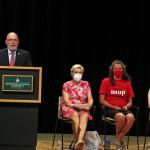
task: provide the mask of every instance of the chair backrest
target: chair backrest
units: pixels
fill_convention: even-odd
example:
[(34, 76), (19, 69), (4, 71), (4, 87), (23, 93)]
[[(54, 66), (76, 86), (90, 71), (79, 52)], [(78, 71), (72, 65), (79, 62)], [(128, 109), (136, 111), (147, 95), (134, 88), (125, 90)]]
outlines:
[(58, 98), (58, 111), (57, 115), (59, 116), (56, 116), (60, 119), (64, 118), (63, 117), (62, 112), (62, 107), (61, 109), (63, 101), (63, 97), (61, 96), (60, 96)]
[(62, 108), (63, 100), (63, 96), (59, 96), (58, 99), (58, 110), (57, 117), (62, 120), (68, 123), (72, 123), (72, 121), (68, 119), (63, 117)]
[(147, 99), (148, 97), (148, 108), (150, 108), (150, 88), (148, 91)]

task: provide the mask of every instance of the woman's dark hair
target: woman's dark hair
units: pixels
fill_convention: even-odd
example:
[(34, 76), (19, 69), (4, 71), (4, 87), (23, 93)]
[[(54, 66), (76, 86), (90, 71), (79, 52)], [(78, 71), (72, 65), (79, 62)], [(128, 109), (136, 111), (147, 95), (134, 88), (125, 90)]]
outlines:
[(131, 77), (130, 76), (127, 72), (126, 65), (120, 60), (114, 60), (111, 64), (109, 68), (109, 73), (110, 83), (113, 85), (115, 85), (115, 82), (113, 73), (113, 69), (115, 64), (121, 64), (121, 65), (123, 69), (123, 71), (124, 73), (122, 78), (125, 80), (127, 80), (131, 81)]

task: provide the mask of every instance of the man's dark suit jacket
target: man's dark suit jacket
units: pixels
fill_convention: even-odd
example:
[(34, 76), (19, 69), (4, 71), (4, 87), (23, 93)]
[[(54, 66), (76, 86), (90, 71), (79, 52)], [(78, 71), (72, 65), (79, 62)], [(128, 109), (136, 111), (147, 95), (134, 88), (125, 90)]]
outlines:
[[(17, 49), (16, 53), (15, 64), (14, 66), (32, 66), (32, 62), (31, 60), (30, 53), (28, 51), (20, 49)], [(0, 52), (0, 66), (9, 66), (9, 62), (8, 51), (5, 47), (4, 49), (1, 49)]]

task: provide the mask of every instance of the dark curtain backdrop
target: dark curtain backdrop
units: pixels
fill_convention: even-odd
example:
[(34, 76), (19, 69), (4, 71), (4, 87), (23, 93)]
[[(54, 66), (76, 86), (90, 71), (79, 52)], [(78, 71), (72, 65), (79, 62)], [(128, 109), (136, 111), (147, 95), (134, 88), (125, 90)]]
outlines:
[[(0, 0), (0, 48), (5, 47), (5, 38), (7, 33), (11, 31), (17, 32), (20, 38), (20, 48), (30, 51), (34, 67), (35, 66), (39, 66), (43, 68), (42, 102), (39, 106), (39, 132), (53, 132), (57, 111), (57, 107), (53, 104), (56, 103), (61, 92), (62, 84), (66, 81), (71, 79), (70, 74), (70, 68), (73, 64), (78, 63), (82, 64), (85, 68), (84, 79), (89, 81), (91, 84), (95, 105), (98, 105), (99, 92), (99, 87), (102, 79), (108, 75), (108, 67), (114, 59), (120, 59), (127, 65), (127, 69), (132, 78), (132, 82), (135, 94), (134, 104), (140, 106), (139, 126), (140, 124), (140, 134), (143, 134), (146, 123), (147, 115), (147, 94), (150, 82), (149, 56), (146, 50), (144, 40), (145, 42), (144, 19), (144, 1), (141, 0), (137, 1), (94, 1), (50, 0), (12, 0)], [(96, 116), (99, 117), (98, 111)]]

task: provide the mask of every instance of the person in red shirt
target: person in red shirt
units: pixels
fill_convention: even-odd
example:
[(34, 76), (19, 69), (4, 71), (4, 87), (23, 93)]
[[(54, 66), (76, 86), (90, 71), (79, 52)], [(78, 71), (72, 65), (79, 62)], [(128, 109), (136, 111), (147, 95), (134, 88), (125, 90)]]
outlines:
[(71, 67), (71, 73), (72, 79), (64, 83), (62, 89), (62, 93), (64, 102), (62, 105), (62, 107), (63, 117), (72, 121), (72, 126), (73, 132), (76, 138), (77, 143), (76, 141), (75, 148), (78, 149), (83, 149), (84, 141), (84, 137), (87, 126), (87, 122), (92, 119), (92, 116), (91, 116), (89, 111), (91, 108), (93, 104), (93, 99), (91, 89), (91, 87), (88, 81), (82, 80), (82, 77), (84, 72), (84, 68), (83, 66), (79, 64), (76, 64)]
[(132, 99), (134, 96), (134, 94), (131, 83), (131, 78), (127, 72), (126, 67), (122, 61), (118, 60), (114, 60), (111, 65), (109, 69), (109, 76), (108, 78), (104, 78), (101, 83), (99, 92), (100, 96), (99, 98), (100, 102), (104, 107), (105, 105), (106, 116), (114, 118), (116, 121), (116, 149), (119, 150), (124, 149), (125, 147), (124, 141), (124, 137), (130, 129), (132, 126), (135, 119), (134, 120), (134, 116), (130, 110), (130, 109), (132, 105)]

